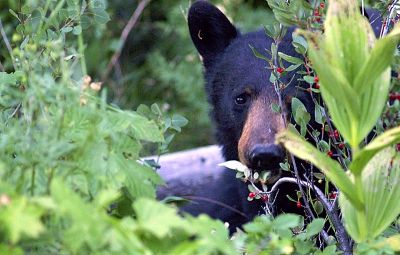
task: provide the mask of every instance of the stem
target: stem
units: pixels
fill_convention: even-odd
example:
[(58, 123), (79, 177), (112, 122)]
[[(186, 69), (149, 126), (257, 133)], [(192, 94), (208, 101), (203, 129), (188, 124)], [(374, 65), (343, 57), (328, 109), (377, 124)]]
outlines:
[[(51, 13), (48, 19), (49, 20), (51, 20), (57, 13), (58, 15), (58, 13), (63, 6), (65, 2), (65, 0), (61, 0), (54, 9)], [(47, 28), (47, 22), (45, 28), (46, 30)]]
[(15, 60), (10, 43), (7, 37), (4, 29), (3, 26), (1, 19), (0, 20), (0, 32), (3, 38), (3, 40), (9, 53), (13, 64), (14, 70), (17, 70), (15, 62)]
[(30, 192), (31, 190), (31, 196), (34, 196), (35, 182), (35, 178), (36, 172), (34, 167), (32, 170), (31, 183), (31, 187)]
[[(368, 233), (367, 222), (366, 217), (365, 210), (364, 208), (361, 210), (357, 210), (357, 221), (359, 228), (362, 241)], [(358, 197), (362, 202), (364, 201), (363, 192), (363, 188), (362, 177), (361, 173), (357, 175), (354, 175), (356, 191)]]
[(120, 46), (113, 55), (101, 79), (104, 83), (108, 80), (108, 77), (110, 73), (118, 61), (121, 54), (123, 48), (126, 42), (128, 36), (132, 29), (134, 28), (142, 14), (145, 8), (150, 2), (152, 0), (144, 0), (140, 1), (137, 7), (132, 15), (129, 20), (127, 24), (124, 28), (121, 35), (119, 40), (120, 42)]
[(40, 23), (37, 30), (38, 34), (40, 32), (43, 25), (43, 21), (44, 22), (47, 11), (48, 11), (51, 0), (47, 0), (44, 8), (44, 18), (40, 20)]
[(87, 73), (87, 69), (85, 57), (85, 49), (83, 37), (83, 33), (80, 33), (78, 36), (78, 48), (80, 56), (80, 60), (81, 66), (82, 75), (85, 76)]

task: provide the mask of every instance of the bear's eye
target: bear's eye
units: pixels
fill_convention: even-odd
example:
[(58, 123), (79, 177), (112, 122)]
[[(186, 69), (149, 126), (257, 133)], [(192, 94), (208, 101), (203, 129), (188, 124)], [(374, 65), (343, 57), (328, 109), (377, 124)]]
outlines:
[(238, 105), (243, 105), (247, 103), (248, 99), (248, 94), (244, 93), (240, 95), (235, 98), (235, 103)]

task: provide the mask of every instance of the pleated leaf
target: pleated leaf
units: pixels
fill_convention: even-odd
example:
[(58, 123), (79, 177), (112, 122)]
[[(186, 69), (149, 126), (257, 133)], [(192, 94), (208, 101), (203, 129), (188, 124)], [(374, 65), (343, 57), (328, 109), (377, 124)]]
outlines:
[[(400, 155), (392, 148), (388, 148), (375, 155), (371, 161), (366, 166), (362, 173), (364, 201), (364, 217), (360, 218), (356, 208), (350, 200), (347, 194), (340, 196), (340, 205), (344, 217), (344, 221), (346, 229), (355, 241), (361, 242), (375, 238), (385, 230), (396, 218), (400, 213), (400, 205), (399, 201), (400, 195)], [(364, 226), (366, 226), (366, 230), (363, 230), (359, 223), (360, 220), (364, 220)]]
[(400, 127), (396, 127), (386, 131), (375, 139), (360, 151), (356, 158), (354, 159), (349, 168), (352, 169), (353, 174), (359, 174), (365, 166), (373, 156), (386, 147), (400, 142)]
[(307, 161), (311, 163), (320, 169), (326, 176), (330, 180), (339, 188), (341, 192), (345, 194), (351, 201), (355, 205), (360, 209), (364, 207), (361, 199), (357, 195), (354, 191), (356, 190), (354, 185), (347, 174), (344, 172), (337, 161), (333, 160), (325, 154), (321, 152), (317, 149), (311, 144), (306, 141), (300, 136), (294, 132), (289, 129), (282, 132), (277, 135), (277, 142), (283, 144), (286, 149), (287, 150), (298, 158)]

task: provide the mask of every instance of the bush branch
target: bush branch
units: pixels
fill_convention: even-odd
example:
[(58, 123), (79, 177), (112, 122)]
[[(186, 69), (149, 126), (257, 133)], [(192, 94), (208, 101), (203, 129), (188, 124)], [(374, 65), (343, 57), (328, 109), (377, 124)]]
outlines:
[(108, 78), (110, 73), (118, 61), (120, 57), (123, 48), (126, 42), (128, 36), (132, 29), (134, 28), (138, 21), (146, 6), (149, 4), (150, 0), (141, 0), (136, 9), (130, 18), (127, 24), (124, 28), (120, 37), (119, 42), (120, 40), (120, 45), (116, 52), (113, 55), (102, 77), (102, 81), (105, 83), (106, 82)]

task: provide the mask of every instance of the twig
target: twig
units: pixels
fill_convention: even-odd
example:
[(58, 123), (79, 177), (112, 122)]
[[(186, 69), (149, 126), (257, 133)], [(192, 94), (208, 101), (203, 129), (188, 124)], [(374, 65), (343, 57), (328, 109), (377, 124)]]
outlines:
[(102, 81), (105, 83), (106, 82), (111, 71), (113, 69), (117, 62), (121, 54), (123, 48), (126, 42), (128, 36), (130, 32), (134, 27), (137, 23), (137, 22), (146, 6), (149, 4), (150, 0), (141, 0), (136, 9), (130, 18), (127, 24), (123, 30), (119, 40), (120, 41), (120, 45), (118, 49), (113, 55), (102, 77)]
[[(335, 228), (337, 233), (336, 234), (340, 249), (344, 252), (345, 255), (351, 254), (351, 248), (350, 241), (337, 212), (337, 209), (334, 209), (327, 200), (324, 194), (320, 189), (309, 183), (301, 180), (298, 170), (294, 155), (290, 153), (289, 156), (292, 162), (293, 167), (296, 178), (284, 177), (279, 179), (272, 188), (271, 192), (284, 182), (297, 183), (301, 193), (304, 202), (304, 206), (309, 216), (314, 220), (315, 217), (310, 207), (308, 199), (306, 199), (306, 194), (303, 189), (303, 185), (304, 186), (311, 188), (315, 190), (317, 198), (322, 204), (326, 210), (327, 214)], [(282, 97), (278, 82), (274, 82), (275, 91), (278, 96), (279, 105), (281, 109), (283, 109)], [(323, 237), (325, 243), (329, 245), (329, 237), (324, 229), (321, 233), (322, 239)], [(287, 123), (285, 115), (282, 110), (281, 113), (285, 128), (287, 127)], [(273, 56), (274, 65), (277, 66), (277, 56)], [(279, 42), (276, 41), (277, 53), (278, 51)]]
[[(350, 240), (340, 219), (337, 212), (337, 208), (335, 205), (337, 203), (336, 199), (333, 206), (326, 198), (323, 192), (317, 187), (313, 185), (308, 182), (297, 179), (299, 178), (286, 177), (282, 177), (273, 185), (269, 193), (272, 193), (278, 190), (279, 185), (286, 183), (301, 184), (299, 185), (305, 186), (314, 190), (317, 198), (320, 201), (324, 208), (336, 231), (336, 236), (338, 240), (338, 244), (340, 249), (347, 255), (351, 255), (351, 250)], [(324, 231), (321, 232), (324, 241), (327, 242), (328, 240), (328, 234)]]
[(15, 70), (17, 70), (15, 63), (14, 57), (12, 51), (12, 49), (6, 34), (1, 20), (0, 18), (0, 31), (3, 38), (3, 40), (9, 53), (10, 54), (14, 69)]
[(224, 207), (244, 217), (244, 218), (248, 218), (248, 216), (242, 212), (235, 208), (227, 204), (220, 202), (216, 200), (204, 197), (194, 196), (181, 196), (181, 197), (186, 199), (193, 200), (203, 201), (218, 205), (222, 207)]
[(396, 0), (394, 0), (390, 5), (388, 9), (389, 13), (387, 17), (383, 19), (383, 29), (381, 31), (380, 38), (384, 37), (388, 32), (389, 28), (390, 20), (391, 16), (392, 18), (393, 12), (398, 1)]

